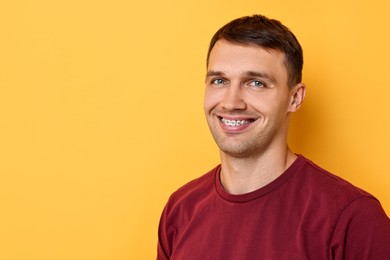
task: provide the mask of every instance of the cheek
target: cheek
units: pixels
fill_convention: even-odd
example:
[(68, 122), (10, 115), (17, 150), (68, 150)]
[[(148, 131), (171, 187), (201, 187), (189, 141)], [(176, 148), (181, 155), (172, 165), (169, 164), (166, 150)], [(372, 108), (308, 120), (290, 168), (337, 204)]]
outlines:
[(204, 110), (207, 112), (213, 109), (219, 102), (219, 96), (217, 92), (218, 91), (214, 91), (208, 90), (206, 89), (204, 97)]
[(275, 93), (262, 93), (262, 95), (253, 96), (249, 96), (246, 98), (247, 104), (249, 104), (257, 111), (262, 114), (266, 117), (273, 117), (278, 116), (283, 113), (287, 108), (288, 101), (284, 99), (283, 99)]
[(276, 100), (272, 103), (267, 105), (267, 110), (270, 115), (273, 115), (274, 118), (278, 118), (282, 120), (285, 118), (288, 113), (288, 108), (289, 100), (287, 99), (278, 99), (280, 100)]

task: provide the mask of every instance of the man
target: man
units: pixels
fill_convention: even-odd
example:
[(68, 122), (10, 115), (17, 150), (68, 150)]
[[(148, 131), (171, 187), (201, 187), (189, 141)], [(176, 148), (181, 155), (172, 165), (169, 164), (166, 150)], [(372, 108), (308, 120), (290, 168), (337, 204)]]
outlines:
[(178, 259), (182, 260), (203, 259), (349, 259), (390, 259), (390, 221), (379, 203), (373, 196), (324, 170), (302, 156), (292, 152), (287, 145), (287, 134), (290, 115), (299, 109), (305, 97), (305, 86), (301, 82), (301, 73), (303, 64), (302, 49), (294, 35), (279, 21), (256, 15), (234, 20), (220, 29), (211, 40), (208, 55), (204, 108), (210, 130), (220, 150), (221, 164), (206, 174), (184, 186), (172, 194), (163, 212), (159, 228), (158, 259)]

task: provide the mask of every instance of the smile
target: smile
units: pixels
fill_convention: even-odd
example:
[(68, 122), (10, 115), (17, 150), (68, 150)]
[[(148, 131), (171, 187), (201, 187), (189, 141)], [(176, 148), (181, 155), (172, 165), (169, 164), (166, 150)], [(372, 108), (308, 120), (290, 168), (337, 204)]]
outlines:
[(220, 119), (222, 123), (228, 126), (239, 126), (249, 124), (255, 121), (253, 120), (231, 120), (222, 118)]

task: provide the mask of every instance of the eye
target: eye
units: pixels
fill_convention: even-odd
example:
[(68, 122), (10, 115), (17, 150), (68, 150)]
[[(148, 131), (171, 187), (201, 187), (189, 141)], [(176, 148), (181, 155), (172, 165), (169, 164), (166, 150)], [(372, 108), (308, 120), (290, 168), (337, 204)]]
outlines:
[(258, 80), (254, 80), (250, 82), (249, 85), (257, 88), (265, 87), (266, 86), (264, 82)]
[(226, 81), (223, 79), (219, 78), (218, 79), (214, 79), (210, 82), (213, 84), (216, 85), (221, 85), (225, 84)]

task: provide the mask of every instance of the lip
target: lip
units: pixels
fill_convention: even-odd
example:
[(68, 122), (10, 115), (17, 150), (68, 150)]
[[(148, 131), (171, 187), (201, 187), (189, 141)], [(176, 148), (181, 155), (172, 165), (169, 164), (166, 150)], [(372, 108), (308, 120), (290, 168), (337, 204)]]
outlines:
[[(223, 131), (227, 133), (234, 133), (236, 134), (242, 132), (253, 125), (253, 124), (256, 120), (256, 118), (249, 117), (245, 116), (225, 116), (217, 115), (217, 118), (219, 122), (219, 124)], [(228, 125), (223, 122), (222, 119), (234, 121), (233, 125)], [(237, 125), (234, 124), (237, 122)]]

